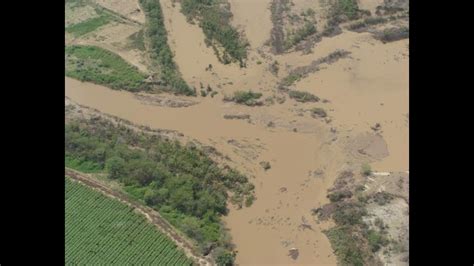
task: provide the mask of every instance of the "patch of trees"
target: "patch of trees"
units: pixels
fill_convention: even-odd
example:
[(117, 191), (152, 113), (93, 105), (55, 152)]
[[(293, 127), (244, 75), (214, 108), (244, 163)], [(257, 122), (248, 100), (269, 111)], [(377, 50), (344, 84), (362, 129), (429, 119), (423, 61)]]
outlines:
[(153, 0), (140, 0), (140, 3), (147, 17), (146, 34), (149, 40), (151, 58), (159, 65), (160, 73), (160, 78), (164, 81), (164, 85), (170, 87), (173, 92), (186, 95), (196, 95), (195, 91), (191, 88), (188, 85), (182, 78), (174, 61), (172, 52), (167, 42), (167, 33), (164, 24), (164, 19), (159, 1)]
[(75, 120), (68, 123), (65, 128), (65, 146), (66, 166), (70, 160), (91, 164), (100, 171), (107, 172), (108, 178), (116, 180), (124, 186), (124, 190), (132, 197), (159, 211), (167, 220), (196, 242), (200, 250), (204, 254), (213, 253), (218, 261), (228, 261), (233, 258), (230, 240), (220, 220), (221, 216), (227, 214), (228, 210), (226, 206), (229, 191), (238, 198), (241, 204), (250, 205), (254, 198), (253, 194), (254, 188), (253, 184), (249, 183), (247, 177), (235, 170), (228, 168), (222, 169), (201, 150), (193, 146), (185, 147), (178, 142), (165, 139), (158, 136), (139, 133), (127, 127), (120, 125), (116, 126), (103, 118), (94, 118), (87, 120)]
[[(237, 30), (231, 26), (230, 21), (232, 15), (228, 7), (223, 6), (218, 0), (181, 0), (181, 12), (186, 15), (189, 21), (197, 19), (206, 37), (206, 44), (212, 46), (217, 55), (219, 60), (224, 64), (228, 64), (235, 61), (239, 62), (241, 67), (245, 67), (245, 60), (247, 57), (247, 49), (248, 43), (242, 38)], [(223, 49), (219, 49), (221, 45)]]

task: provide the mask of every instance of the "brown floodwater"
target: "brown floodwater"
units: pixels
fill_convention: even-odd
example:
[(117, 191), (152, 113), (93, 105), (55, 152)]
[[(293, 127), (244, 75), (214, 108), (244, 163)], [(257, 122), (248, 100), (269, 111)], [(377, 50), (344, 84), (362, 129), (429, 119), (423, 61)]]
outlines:
[[(247, 68), (240, 69), (236, 64), (224, 65), (219, 63), (212, 49), (204, 44), (204, 34), (198, 26), (187, 23), (176, 2), (174, 8), (169, 0), (161, 0), (169, 43), (180, 71), (187, 82), (199, 89), (201, 82), (219, 92), (214, 98), (197, 98), (198, 104), (183, 108), (172, 108), (149, 105), (139, 101), (132, 93), (113, 90), (101, 86), (66, 78), (66, 96), (78, 103), (141, 125), (180, 131), (190, 140), (195, 139), (206, 145), (213, 146), (232, 160), (230, 164), (248, 175), (256, 188), (256, 200), (251, 207), (238, 210), (232, 207), (229, 215), (224, 219), (238, 251), (236, 262), (242, 265), (336, 265), (336, 259), (328, 240), (321, 231), (331, 224), (318, 224), (310, 214), (310, 210), (327, 203), (326, 192), (340, 171), (349, 165), (361, 163), (360, 159), (352, 158), (344, 145), (371, 131), (370, 127), (377, 123), (381, 124), (381, 134), (389, 155), (371, 164), (375, 171), (408, 171), (408, 40), (384, 44), (373, 39), (369, 33), (345, 32), (332, 38), (325, 38), (308, 54), (296, 52), (275, 56), (269, 54), (264, 58), (256, 50), (260, 48), (267, 52), (269, 47), (262, 47), (272, 27), (268, 7), (270, 1), (230, 0), (233, 16), (232, 23), (245, 30), (250, 46)], [(331, 102), (325, 104), (299, 103), (287, 98), (285, 103), (253, 108), (223, 102), (221, 97), (234, 91), (250, 89), (264, 93), (262, 99), (276, 94), (276, 83), (293, 68), (306, 65), (336, 50), (343, 49), (350, 51), (351, 55), (321, 69), (296, 83), (293, 89), (308, 91)], [(311, 118), (305, 110), (316, 106), (325, 108), (332, 121), (327, 124), (322, 120)], [(241, 120), (225, 120), (223, 114), (251, 114), (251, 123)], [(268, 72), (268, 65), (275, 60), (280, 62), (280, 70), (278, 78)], [(312, 3), (304, 0), (295, 1), (295, 9), (304, 10)], [(289, 248), (297, 248), (300, 252), (296, 261), (287, 256)], [(269, 161), (272, 168), (264, 172), (259, 161)], [(305, 220), (313, 229), (302, 229), (299, 225)], [(319, 169), (323, 171), (323, 175), (316, 177), (309, 173)], [(378, 1), (366, 0), (365, 4), (371, 8)], [(205, 71), (210, 63), (213, 67), (213, 71)], [(268, 122), (274, 122), (275, 127), (267, 127)], [(329, 128), (335, 128), (337, 133), (331, 133)]]

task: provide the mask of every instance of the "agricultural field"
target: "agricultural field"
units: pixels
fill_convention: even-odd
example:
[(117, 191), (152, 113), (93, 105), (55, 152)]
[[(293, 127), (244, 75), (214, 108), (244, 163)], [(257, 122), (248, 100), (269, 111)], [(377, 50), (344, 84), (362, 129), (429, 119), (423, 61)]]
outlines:
[(142, 73), (135, 67), (129, 64), (119, 56), (104, 49), (94, 46), (89, 46), (75, 45), (66, 47), (65, 51), (66, 55), (66, 75), (83, 81), (88, 81), (108, 86), (114, 89), (122, 89), (130, 91), (146, 90), (147, 88), (145, 81), (146, 75)]
[(152, 265), (192, 265), (192, 261), (180, 250), (176, 247), (174, 243), (152, 225), (148, 223), (144, 217), (134, 212), (132, 208), (118, 201), (103, 195), (99, 192), (91, 189), (66, 177), (65, 182), (65, 209), (66, 213), (65, 222), (66, 233), (65, 238), (66, 247), (65, 251), (66, 265), (101, 265), (124, 264)]

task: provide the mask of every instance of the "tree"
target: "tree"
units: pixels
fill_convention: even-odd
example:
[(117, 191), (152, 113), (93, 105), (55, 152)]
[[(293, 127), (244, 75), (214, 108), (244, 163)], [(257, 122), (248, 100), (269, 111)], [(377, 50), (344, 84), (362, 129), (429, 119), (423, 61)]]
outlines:
[(235, 256), (232, 253), (221, 248), (217, 248), (215, 252), (216, 256), (216, 261), (218, 266), (230, 266), (234, 265)]
[(125, 162), (122, 158), (115, 156), (110, 158), (106, 161), (106, 168), (109, 174), (109, 178), (113, 179), (117, 179), (123, 176), (125, 172)]

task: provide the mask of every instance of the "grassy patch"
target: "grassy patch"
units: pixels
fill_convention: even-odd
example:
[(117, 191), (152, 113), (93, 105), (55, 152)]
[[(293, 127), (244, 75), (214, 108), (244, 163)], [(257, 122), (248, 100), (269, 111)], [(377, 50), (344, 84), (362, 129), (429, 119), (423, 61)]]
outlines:
[(152, 59), (156, 63), (160, 70), (160, 78), (164, 81), (164, 85), (169, 87), (171, 91), (180, 94), (197, 96), (195, 92), (182, 78), (174, 61), (172, 52), (167, 43), (167, 33), (164, 24), (162, 10), (159, 1), (153, 0), (140, 0), (140, 3), (147, 17), (148, 23), (147, 22), (146, 33), (150, 43), (150, 50)]
[[(245, 65), (244, 61), (247, 57), (247, 49), (248, 43), (243, 39), (235, 28), (231, 26), (230, 19), (232, 15), (229, 10), (222, 1), (216, 0), (202, 0), (198, 1), (194, 0), (181, 0), (181, 10), (184, 15), (186, 15), (189, 21), (197, 19), (206, 37), (206, 43), (214, 47), (214, 49), (220, 61), (225, 64), (235, 61), (239, 62), (241, 67)], [(224, 49), (219, 49), (220, 46)]]
[(316, 33), (316, 28), (313, 22), (306, 22), (306, 24), (302, 27), (298, 29), (294, 32), (290, 34), (287, 38), (284, 43), (284, 49), (287, 50), (289, 49), (303, 40), (307, 37), (311, 35)]
[(122, 89), (132, 91), (146, 90), (147, 86), (144, 82), (146, 75), (140, 72), (136, 67), (131, 65), (119, 56), (107, 50), (94, 46), (89, 46), (75, 45), (66, 47), (65, 51), (66, 57), (66, 75), (70, 77), (78, 79), (82, 81), (88, 81), (107, 86), (116, 89)]
[(389, 244), (389, 240), (388, 239), (384, 234), (374, 230), (368, 230), (367, 235), (367, 239), (372, 252), (376, 252), (381, 249), (380, 248)]
[(136, 49), (141, 51), (145, 51), (144, 34), (143, 30), (141, 30), (132, 34), (127, 38), (130, 42), (129, 48)]
[(90, 32), (94, 31), (98, 28), (109, 23), (111, 21), (112, 17), (102, 12), (97, 12), (101, 15), (98, 17), (92, 18), (82, 22), (75, 24), (72, 25), (66, 28), (66, 32), (70, 33), (77, 37), (84, 35)]
[(286, 86), (290, 86), (294, 83), (302, 78), (303, 76), (302, 74), (294, 73), (289, 75), (282, 80), (281, 85)]
[(317, 102), (320, 100), (319, 97), (307, 92), (293, 90), (289, 92), (289, 97), (299, 102)]
[(249, 91), (235, 91), (232, 97), (224, 97), (225, 102), (226, 101), (233, 101), (239, 104), (244, 104), (249, 106), (253, 106), (262, 104), (261, 102), (257, 101), (262, 95), (262, 94), (257, 92), (253, 92), (249, 90)]

